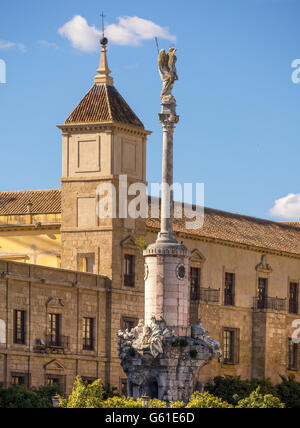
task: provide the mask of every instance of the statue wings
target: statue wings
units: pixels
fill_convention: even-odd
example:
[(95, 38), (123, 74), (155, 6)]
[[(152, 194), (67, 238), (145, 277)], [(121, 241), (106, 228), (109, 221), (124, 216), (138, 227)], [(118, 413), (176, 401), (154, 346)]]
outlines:
[(175, 54), (176, 53), (176, 49), (172, 47), (167, 55), (164, 49), (162, 49), (159, 53), (158, 61), (159, 65), (159, 69), (170, 72), (174, 70), (177, 60), (177, 58)]
[(175, 81), (178, 80), (177, 72), (176, 67), (177, 58), (175, 54), (177, 49), (171, 48), (167, 54), (164, 49), (159, 52), (158, 62), (159, 66), (159, 70), (163, 83), (163, 87), (161, 95), (161, 98), (168, 96), (172, 96), (172, 91)]

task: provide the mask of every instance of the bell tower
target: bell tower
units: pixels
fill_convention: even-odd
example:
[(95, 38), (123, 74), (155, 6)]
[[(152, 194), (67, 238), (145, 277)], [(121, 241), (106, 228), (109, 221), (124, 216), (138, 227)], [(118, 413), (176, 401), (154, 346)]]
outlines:
[[(67, 119), (64, 124), (58, 127), (62, 132), (62, 230), (62, 268), (85, 271), (106, 276), (112, 280), (113, 287), (123, 288), (123, 259), (121, 242), (132, 234), (144, 234), (144, 220), (119, 218), (119, 176), (127, 176), (127, 184), (146, 182), (146, 150), (147, 136), (151, 133), (145, 130), (142, 123), (116, 89), (108, 64), (107, 53), (108, 40), (104, 36), (101, 40), (101, 60), (93, 86)], [(115, 218), (100, 218), (97, 208), (101, 198), (97, 189), (103, 184), (115, 187), (116, 214)], [(138, 279), (139, 287), (143, 288), (143, 272)]]

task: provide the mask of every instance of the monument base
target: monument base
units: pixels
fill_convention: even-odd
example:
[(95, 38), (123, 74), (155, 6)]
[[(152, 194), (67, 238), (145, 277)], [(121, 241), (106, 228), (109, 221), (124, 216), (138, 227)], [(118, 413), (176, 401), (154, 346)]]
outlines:
[(215, 355), (221, 357), (220, 345), (211, 338), (200, 322), (190, 327), (191, 335), (187, 336), (178, 336), (174, 330), (168, 328), (164, 320), (158, 320), (153, 316), (150, 326), (145, 325), (142, 320), (137, 327), (131, 331), (119, 332), (119, 355), (123, 369), (128, 378), (128, 395), (136, 399), (145, 395), (151, 398), (157, 398), (165, 402), (178, 401), (188, 402), (192, 393), (198, 388), (198, 373), (201, 368), (210, 362)]

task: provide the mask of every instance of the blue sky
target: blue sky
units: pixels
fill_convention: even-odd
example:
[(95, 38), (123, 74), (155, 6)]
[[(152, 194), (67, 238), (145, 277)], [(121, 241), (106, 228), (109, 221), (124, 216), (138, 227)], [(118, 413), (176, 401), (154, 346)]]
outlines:
[[(115, 24), (111, 31), (120, 31), (120, 17), (137, 17), (151, 21), (160, 27), (160, 47), (168, 49), (176, 36), (175, 45), (178, 49), (178, 72), (180, 79), (176, 86), (175, 94), (181, 119), (175, 133), (175, 180), (179, 182), (205, 182), (205, 206), (271, 219), (270, 210), (281, 197), (273, 214), (285, 218), (300, 218), (299, 157), (300, 115), (300, 85), (292, 82), (292, 62), (300, 57), (299, 0), (189, 0), (184, 3), (178, 0), (152, 1), (153, 2), (111, 0), (107, 2), (70, 0), (12, 0), (2, 4), (0, 18), (0, 58), (7, 63), (7, 84), (0, 84), (1, 167), (0, 176), (0, 190), (46, 189), (60, 187), (61, 163), (61, 136), (55, 125), (62, 123), (91, 86), (99, 61), (99, 50), (76, 47), (58, 30), (78, 15), (85, 19), (90, 27), (100, 28), (100, 13), (104, 9), (107, 25)], [(144, 123), (146, 128), (153, 131), (148, 144), (148, 182), (158, 182), (161, 178), (161, 153), (162, 137), (157, 115), (160, 109), (161, 82), (157, 70), (157, 54), (154, 40), (145, 38), (142, 34), (112, 34), (115, 43), (109, 45), (109, 63), (117, 88)]]

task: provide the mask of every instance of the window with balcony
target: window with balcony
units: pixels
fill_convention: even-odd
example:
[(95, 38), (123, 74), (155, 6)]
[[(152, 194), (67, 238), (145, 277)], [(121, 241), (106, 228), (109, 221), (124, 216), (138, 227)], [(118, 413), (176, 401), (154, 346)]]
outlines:
[(224, 299), (224, 305), (227, 306), (234, 306), (235, 302), (235, 294), (234, 296), (235, 288), (235, 274), (231, 273), (225, 273), (225, 280)]
[(191, 270), (190, 274), (191, 280), (191, 301), (198, 301), (200, 298), (200, 285), (201, 269), (199, 268), (192, 267)]
[(131, 255), (125, 255), (124, 258), (124, 285), (127, 287), (135, 287), (135, 256)]
[(48, 331), (47, 342), (47, 346), (52, 347), (58, 347), (62, 346), (61, 341), (61, 316), (58, 314), (49, 314), (48, 317)]
[(266, 309), (267, 307), (267, 297), (268, 279), (266, 278), (259, 278), (258, 282), (257, 299), (257, 309)]
[(224, 364), (239, 364), (240, 341), (240, 330), (238, 329), (228, 328), (224, 328), (223, 331), (223, 350)]
[(289, 296), (289, 313), (292, 314), (298, 314), (298, 303), (299, 287), (298, 283), (290, 283)]
[(95, 320), (92, 318), (84, 318), (83, 321), (83, 350), (90, 351), (94, 351), (94, 332)]
[(25, 335), (26, 321), (26, 312), (24, 311), (15, 310), (14, 313), (14, 344), (23, 345), (25, 345), (26, 341)]

